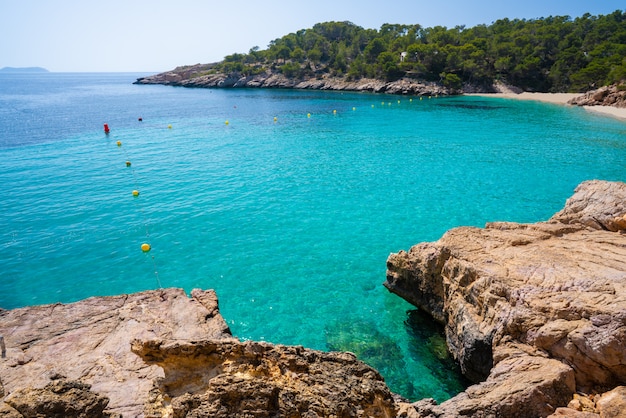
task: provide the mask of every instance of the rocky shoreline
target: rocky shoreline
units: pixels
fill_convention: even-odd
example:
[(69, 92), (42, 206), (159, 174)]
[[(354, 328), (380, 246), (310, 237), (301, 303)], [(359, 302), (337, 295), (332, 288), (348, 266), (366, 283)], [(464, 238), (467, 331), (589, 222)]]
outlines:
[(437, 242), (420, 244), (389, 257), (386, 288), (429, 313), (446, 328), (448, 347), (460, 364), (466, 376), (477, 383), (458, 396), (440, 405), (419, 401), (418, 408), (422, 416), (593, 416), (574, 414), (581, 401), (574, 398), (580, 393), (593, 394), (586, 401), (600, 408), (601, 416), (624, 416), (611, 414), (606, 403), (622, 412), (626, 410), (626, 253), (626, 184), (617, 182), (590, 181), (581, 184), (562, 210), (546, 222), (523, 224), (503, 222), (490, 223), (484, 228), (461, 227), (450, 230)]
[[(511, 97), (524, 97), (524, 94), (542, 94), (547, 95), (551, 93), (538, 93), (524, 92), (520, 89), (498, 81), (490, 85), (479, 85), (465, 84), (459, 89), (452, 89), (436, 82), (429, 82), (405, 76), (395, 81), (363, 78), (356, 80), (351, 80), (345, 77), (335, 77), (327, 74), (302, 79), (285, 77), (281, 72), (269, 71), (254, 75), (246, 75), (238, 73), (223, 74), (212, 71), (215, 64), (198, 64), (190, 66), (182, 66), (170, 71), (139, 78), (132, 84), (148, 85), (153, 84), (197, 88), (267, 88), (342, 91), (381, 93), (399, 95), (430, 96), (448, 96), (464, 94), (507, 94)], [(563, 94), (572, 95), (566, 102), (572, 105), (588, 107), (626, 108), (626, 88), (622, 84), (602, 87), (582, 94), (554, 93), (554, 95)]]
[(419, 244), (406, 251), (389, 255), (386, 288), (427, 312), (445, 326), (448, 347), (474, 385), (441, 405), (428, 399), (411, 404), (389, 391), (380, 374), (348, 353), (327, 353), (304, 348), (240, 341), (233, 337), (220, 313), (215, 291), (195, 289), (188, 297), (182, 289), (164, 289), (110, 297), (96, 297), (70, 304), (57, 304), (0, 311), (0, 336), (4, 337), (5, 349), (0, 362), (0, 417), (13, 418), (47, 416), (86, 417), (332, 417), (580, 417), (620, 417), (626, 409), (626, 217), (626, 183), (591, 181), (580, 184), (563, 209), (548, 221), (534, 224), (492, 223), (483, 228), (455, 227), (436, 242)]
[(302, 79), (296, 78), (289, 78), (278, 72), (269, 71), (249, 76), (236, 73), (227, 74), (210, 72), (212, 64), (198, 64), (193, 66), (178, 67), (171, 71), (137, 79), (133, 84), (153, 84), (201, 88), (272, 88), (367, 92), (410, 95), (432, 96), (457, 94), (453, 91), (438, 83), (421, 81), (409, 78), (405, 78), (395, 81), (385, 81), (377, 79), (369, 79), (349, 80), (343, 77), (334, 77), (326, 75)]

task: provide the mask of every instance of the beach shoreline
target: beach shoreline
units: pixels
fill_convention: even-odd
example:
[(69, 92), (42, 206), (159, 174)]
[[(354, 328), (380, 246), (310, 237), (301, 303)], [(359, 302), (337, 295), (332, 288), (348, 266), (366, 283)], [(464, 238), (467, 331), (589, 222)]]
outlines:
[[(568, 105), (569, 100), (581, 96), (579, 93), (529, 93), (531, 92), (515, 93), (469, 93), (464, 95), (469, 96), (476, 96), (522, 100), (531, 100), (555, 104)], [(581, 106), (587, 111), (601, 114), (624, 120), (626, 120), (626, 108), (619, 108), (611, 106)]]

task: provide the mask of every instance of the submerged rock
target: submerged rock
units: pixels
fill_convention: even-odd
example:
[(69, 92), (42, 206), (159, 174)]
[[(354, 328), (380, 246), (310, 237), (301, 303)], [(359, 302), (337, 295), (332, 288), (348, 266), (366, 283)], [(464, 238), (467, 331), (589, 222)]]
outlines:
[(437, 242), (420, 244), (388, 257), (386, 288), (428, 312), (445, 326), (448, 347), (460, 364), (467, 377), (478, 383), (442, 405), (420, 404), (416, 407), (424, 416), (440, 414), (478, 416), (548, 416), (558, 407), (567, 405), (576, 391), (600, 393), (626, 383), (626, 229), (622, 222), (626, 213), (626, 184), (617, 182), (590, 181), (581, 184), (563, 210), (548, 221), (534, 224), (490, 223), (484, 228), (461, 227), (449, 231)]

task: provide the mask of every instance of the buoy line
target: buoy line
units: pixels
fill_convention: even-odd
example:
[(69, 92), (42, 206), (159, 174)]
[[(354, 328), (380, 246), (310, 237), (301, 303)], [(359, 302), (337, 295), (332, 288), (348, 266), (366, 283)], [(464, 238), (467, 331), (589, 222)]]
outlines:
[[(122, 142), (118, 140), (116, 143), (117, 147), (122, 150), (125, 158), (125, 166), (130, 169), (134, 187), (132, 191), (133, 199), (137, 208), (140, 213), (142, 221), (143, 222), (146, 235), (146, 242), (141, 244), (141, 250), (145, 253), (149, 252), (153, 263), (153, 267), (156, 280), (159, 289), (163, 289), (159, 277), (155, 256), (151, 251), (152, 248), (150, 242), (151, 242), (148, 222), (139, 198), (140, 195), (136, 173), (125, 147), (123, 146)], [(108, 136), (110, 132), (108, 125), (105, 123), (105, 132)]]

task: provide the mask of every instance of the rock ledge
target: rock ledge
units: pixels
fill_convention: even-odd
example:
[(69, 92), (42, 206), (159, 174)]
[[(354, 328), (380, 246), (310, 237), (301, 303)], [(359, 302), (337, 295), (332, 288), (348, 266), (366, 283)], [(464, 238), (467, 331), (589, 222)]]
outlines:
[(562, 210), (548, 221), (535, 224), (491, 223), (484, 228), (461, 227), (448, 231), (439, 241), (417, 245), (388, 257), (386, 288), (427, 312), (445, 326), (448, 346), (467, 376), (477, 383), (458, 396), (440, 405), (423, 401), (414, 406), (422, 416), (548, 416), (572, 401), (576, 392), (598, 394), (623, 386), (626, 381), (626, 233), (626, 183), (591, 181), (581, 184)]

